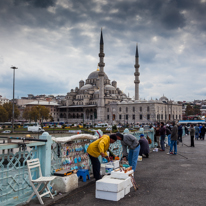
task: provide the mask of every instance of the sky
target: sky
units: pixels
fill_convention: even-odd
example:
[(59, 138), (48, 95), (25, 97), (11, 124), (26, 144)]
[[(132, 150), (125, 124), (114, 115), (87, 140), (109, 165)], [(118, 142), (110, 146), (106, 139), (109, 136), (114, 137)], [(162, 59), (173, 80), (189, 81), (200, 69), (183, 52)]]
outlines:
[(0, 95), (7, 98), (11, 99), (13, 94), (13, 71), (11, 65), (18, 68), (15, 72), (15, 98), (25, 97), (29, 94), (65, 95), (79, 85), (79, 80), (86, 80), (90, 73), (97, 69), (101, 27), (103, 32), (105, 59), (104, 57), (105, 66), (104, 70), (111, 81), (116, 80), (119, 88), (130, 97), (134, 97), (135, 50), (138, 42), (140, 73), (140, 98), (149, 100), (159, 98), (164, 95), (170, 99), (177, 101), (191, 101), (195, 99), (206, 99), (206, 24), (206, 0), (110, 0), (0, 0)]

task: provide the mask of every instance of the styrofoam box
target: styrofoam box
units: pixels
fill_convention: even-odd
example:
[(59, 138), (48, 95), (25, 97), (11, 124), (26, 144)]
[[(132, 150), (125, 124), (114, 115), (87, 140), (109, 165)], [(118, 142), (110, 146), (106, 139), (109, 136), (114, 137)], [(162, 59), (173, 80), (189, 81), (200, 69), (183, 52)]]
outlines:
[(124, 195), (126, 195), (130, 192), (130, 188), (131, 188), (129, 184), (124, 190)]
[(113, 164), (114, 168), (114, 169), (119, 168), (119, 160), (115, 160), (111, 162)]
[(128, 178), (130, 174), (132, 174), (134, 178), (134, 172), (135, 171), (131, 170), (126, 173), (119, 171), (115, 171), (117, 172), (113, 171), (111, 173), (111, 177), (119, 179), (127, 179)]
[(101, 199), (113, 201), (118, 201), (122, 198), (124, 197), (124, 189), (118, 192), (110, 192), (106, 191), (96, 190), (95, 195), (96, 198)]
[(104, 178), (100, 180), (96, 181), (96, 190), (106, 191), (113, 192), (118, 192), (122, 190), (128, 186), (128, 182), (122, 179), (116, 179), (109, 177), (108, 178)]
[(100, 173), (101, 175), (105, 175), (105, 164), (101, 164), (101, 169)]

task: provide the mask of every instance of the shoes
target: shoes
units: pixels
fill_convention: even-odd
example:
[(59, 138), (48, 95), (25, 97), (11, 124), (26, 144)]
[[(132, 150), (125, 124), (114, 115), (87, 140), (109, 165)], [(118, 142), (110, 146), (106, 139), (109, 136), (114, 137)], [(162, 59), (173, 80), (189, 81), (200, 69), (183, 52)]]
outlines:
[(159, 151), (166, 151), (161, 149), (160, 149)]
[(168, 152), (170, 153), (166, 153), (169, 155), (173, 155), (173, 152)]

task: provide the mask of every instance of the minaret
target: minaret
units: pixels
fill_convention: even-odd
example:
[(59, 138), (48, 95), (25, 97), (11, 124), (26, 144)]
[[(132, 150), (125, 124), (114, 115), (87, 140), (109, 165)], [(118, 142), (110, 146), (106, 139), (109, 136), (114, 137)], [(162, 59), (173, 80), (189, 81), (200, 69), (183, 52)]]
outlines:
[(135, 66), (134, 64), (135, 70), (135, 74), (134, 72), (135, 80), (134, 79), (135, 87), (135, 100), (139, 100), (139, 82), (140, 84), (139, 75), (140, 77), (139, 69), (140, 65), (139, 64), (139, 58), (138, 49), (138, 45), (136, 45), (136, 49), (135, 62)]
[(104, 53), (104, 46), (102, 30), (101, 29), (100, 44), (100, 51), (99, 56), (100, 60), (98, 64), (98, 65), (100, 69), (99, 74), (98, 72), (99, 80), (99, 101), (97, 115), (97, 119), (100, 121), (104, 121), (105, 117), (105, 111), (104, 94), (104, 65), (105, 67), (104, 58), (105, 54)]

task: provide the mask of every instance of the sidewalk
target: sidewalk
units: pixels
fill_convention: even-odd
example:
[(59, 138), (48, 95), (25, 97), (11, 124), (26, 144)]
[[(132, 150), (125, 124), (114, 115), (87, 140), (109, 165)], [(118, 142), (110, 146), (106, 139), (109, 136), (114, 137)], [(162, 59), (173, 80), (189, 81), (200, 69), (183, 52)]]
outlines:
[[(182, 205), (186, 206), (201, 205), (206, 205), (206, 158), (206, 141), (195, 140), (195, 148), (188, 147), (190, 144), (190, 136), (185, 136), (183, 139), (183, 146), (179, 143), (177, 150), (178, 155), (167, 155), (169, 148), (167, 147), (165, 152), (152, 152), (149, 158), (143, 158), (143, 162), (138, 162), (135, 174), (135, 179), (139, 187), (139, 191), (136, 191), (132, 188), (129, 194), (119, 201), (118, 202), (114, 202), (97, 199), (95, 199), (95, 181), (89, 181), (86, 183), (80, 183), (79, 188), (68, 194), (60, 195), (55, 196), (54, 200), (47, 198), (43, 198), (45, 205), (59, 206), (70, 205), (79, 205), (90, 206), (96, 205), (100, 206), (115, 205), (121, 206), (129, 205), (152, 206), (160, 205), (175, 206)], [(38, 200), (32, 200), (28, 205), (34, 206), (39, 205)]]

